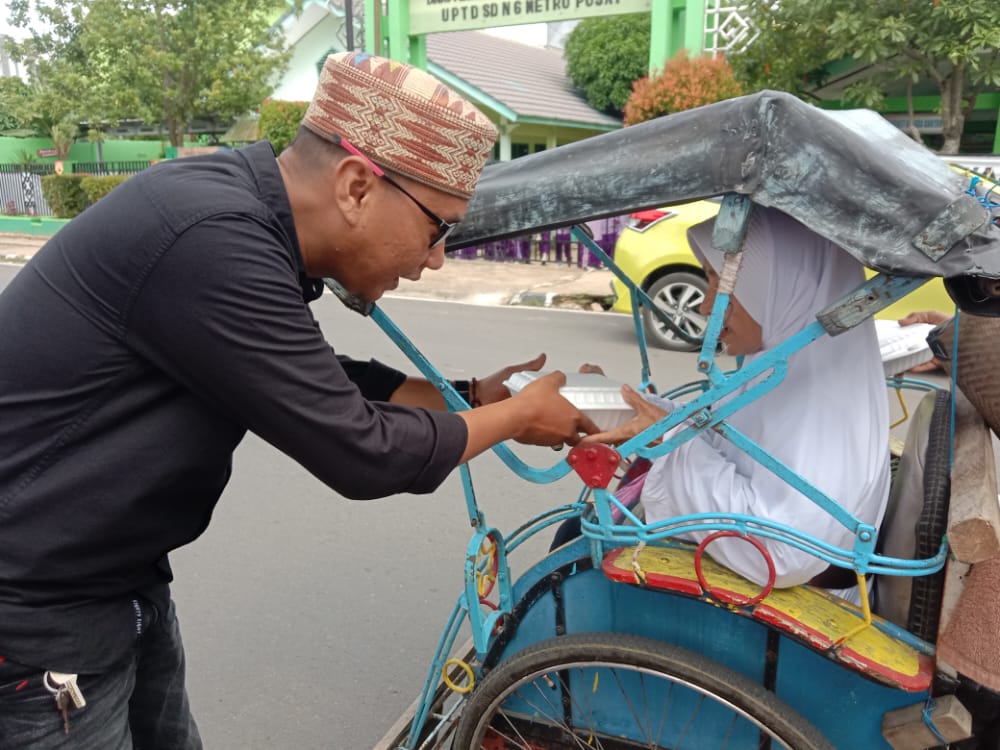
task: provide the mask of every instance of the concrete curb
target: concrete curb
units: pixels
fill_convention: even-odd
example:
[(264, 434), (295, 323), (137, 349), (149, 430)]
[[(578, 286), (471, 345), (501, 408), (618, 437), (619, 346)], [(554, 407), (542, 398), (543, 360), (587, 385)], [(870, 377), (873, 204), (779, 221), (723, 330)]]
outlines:
[(514, 294), (506, 304), (513, 306), (523, 306), (571, 309), (602, 312), (609, 310), (611, 303), (611, 293), (604, 295), (589, 293), (571, 293), (543, 292), (524, 290)]
[(553, 302), (557, 295), (553, 292), (539, 292), (528, 290), (522, 290), (515, 293), (508, 302), (509, 305), (518, 305), (540, 307), (553, 307)]

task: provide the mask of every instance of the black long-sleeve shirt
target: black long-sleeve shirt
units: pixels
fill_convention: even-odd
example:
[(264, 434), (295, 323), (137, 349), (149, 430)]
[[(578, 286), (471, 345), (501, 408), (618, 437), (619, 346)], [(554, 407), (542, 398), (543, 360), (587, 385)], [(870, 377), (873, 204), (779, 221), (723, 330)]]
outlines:
[(75, 219), (50, 240), (0, 295), (0, 654), (39, 667), (82, 673), (101, 670), (124, 653), (134, 636), (133, 599), (137, 594), (163, 600), (171, 575), (166, 553), (200, 536), (229, 477), (232, 451), (249, 429), (292, 457), (327, 485), (351, 499), (433, 491), (459, 461), (468, 435), (458, 416), (385, 403), (403, 375), (374, 362), (341, 364), (320, 332), (307, 304), (322, 288), (304, 273), (288, 200), (272, 149), (262, 142), (244, 149), (157, 165), (132, 178)]

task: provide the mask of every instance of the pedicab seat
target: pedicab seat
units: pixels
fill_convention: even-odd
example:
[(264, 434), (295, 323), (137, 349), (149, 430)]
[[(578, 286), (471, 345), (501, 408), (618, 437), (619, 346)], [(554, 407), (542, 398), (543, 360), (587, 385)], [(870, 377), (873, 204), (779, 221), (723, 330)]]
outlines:
[[(605, 556), (602, 567), (604, 574), (611, 580), (692, 597), (758, 621), (789, 636), (835, 661), (876, 681), (909, 692), (929, 690), (934, 674), (934, 662), (930, 656), (884, 632), (878, 626), (883, 620), (876, 615), (872, 626), (859, 628), (863, 623), (861, 609), (824, 590), (810, 586), (775, 589), (759, 602), (738, 606), (730, 604), (705, 592), (695, 572), (695, 545), (679, 543), (671, 546), (622, 547), (612, 550)], [(717, 594), (729, 600), (751, 600), (760, 593), (760, 587), (704, 555), (701, 561), (702, 572)], [(643, 581), (638, 580), (633, 562), (643, 571)]]

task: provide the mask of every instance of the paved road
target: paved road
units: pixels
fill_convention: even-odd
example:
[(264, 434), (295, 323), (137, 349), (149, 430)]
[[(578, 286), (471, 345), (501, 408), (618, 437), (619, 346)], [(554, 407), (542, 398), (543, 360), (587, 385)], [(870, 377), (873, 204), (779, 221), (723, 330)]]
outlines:
[[(370, 748), (416, 696), (445, 621), (459, 591), (469, 527), (457, 475), (430, 497), (405, 496), (362, 503), (342, 501), (288, 460), (255, 439), (248, 439), (237, 454), (235, 475), (207, 535), (173, 558), (179, 582), (174, 591), (184, 618), (190, 662), (192, 698), (211, 748)], [(617, 316), (390, 299), (384, 306), (446, 372), (458, 375), (474, 375), (546, 350), (554, 364), (569, 368), (584, 360), (606, 362), (610, 374), (629, 379), (638, 371), (626, 319)], [(489, 522), (508, 532), (546, 506), (574, 500), (580, 484), (571, 478), (549, 486), (530, 485), (511, 476), (492, 455), (474, 461), (474, 476)], [(367, 351), (389, 363), (406, 367), (400, 355), (368, 321), (357, 321), (326, 296), (315, 308), (322, 327), (349, 352)], [(668, 378), (679, 380), (682, 372), (692, 372), (692, 357), (664, 353), (655, 357)], [(556, 456), (546, 448), (523, 452), (534, 465), (549, 466)], [(521, 552), (527, 562), (541, 554), (541, 544)]]
[[(371, 748), (418, 693), (440, 632), (458, 594), (469, 527), (457, 475), (432, 496), (403, 496), (370, 502), (349, 502), (337, 496), (276, 450), (251, 435), (236, 452), (234, 476), (205, 535), (172, 556), (177, 581), (174, 589), (187, 645), (191, 699), (208, 747), (214, 750), (273, 750), (277, 748), (348, 750)], [(628, 317), (521, 307), (482, 306), (395, 298), (383, 306), (442, 370), (455, 377), (479, 375), (546, 350), (553, 365), (569, 369), (584, 361), (602, 362), (611, 376), (634, 382), (638, 369)], [(474, 480), (489, 522), (507, 532), (547, 506), (574, 500), (580, 485), (573, 477), (542, 487), (515, 479), (491, 454), (473, 462)], [(371, 321), (357, 318), (326, 294), (313, 308), (326, 334), (345, 352), (366, 353), (409, 371), (415, 371)], [(664, 386), (693, 376), (693, 357), (659, 352), (653, 355)], [(546, 448), (521, 453), (533, 465), (551, 466), (557, 455)], [(542, 543), (524, 547), (513, 560), (516, 572), (542, 552)], [(20, 269), (0, 265), (0, 288)]]

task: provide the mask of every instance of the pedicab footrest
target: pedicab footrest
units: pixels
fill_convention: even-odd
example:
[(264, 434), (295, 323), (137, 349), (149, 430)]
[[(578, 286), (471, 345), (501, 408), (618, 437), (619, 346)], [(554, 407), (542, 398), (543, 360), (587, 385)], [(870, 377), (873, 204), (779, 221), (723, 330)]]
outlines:
[(701, 561), (702, 578), (710, 582), (712, 593), (707, 592), (699, 581), (695, 566), (695, 545), (665, 547), (651, 546), (617, 548), (606, 554), (602, 566), (604, 574), (611, 580), (692, 597), (728, 609), (739, 615), (757, 620), (789, 636), (833, 660), (876, 681), (909, 692), (920, 692), (930, 688), (934, 673), (934, 662), (930, 656), (880, 630), (874, 624), (858, 629), (865, 622), (859, 608), (823, 590), (810, 586), (774, 589), (765, 597), (755, 602), (762, 589), (704, 555)]

